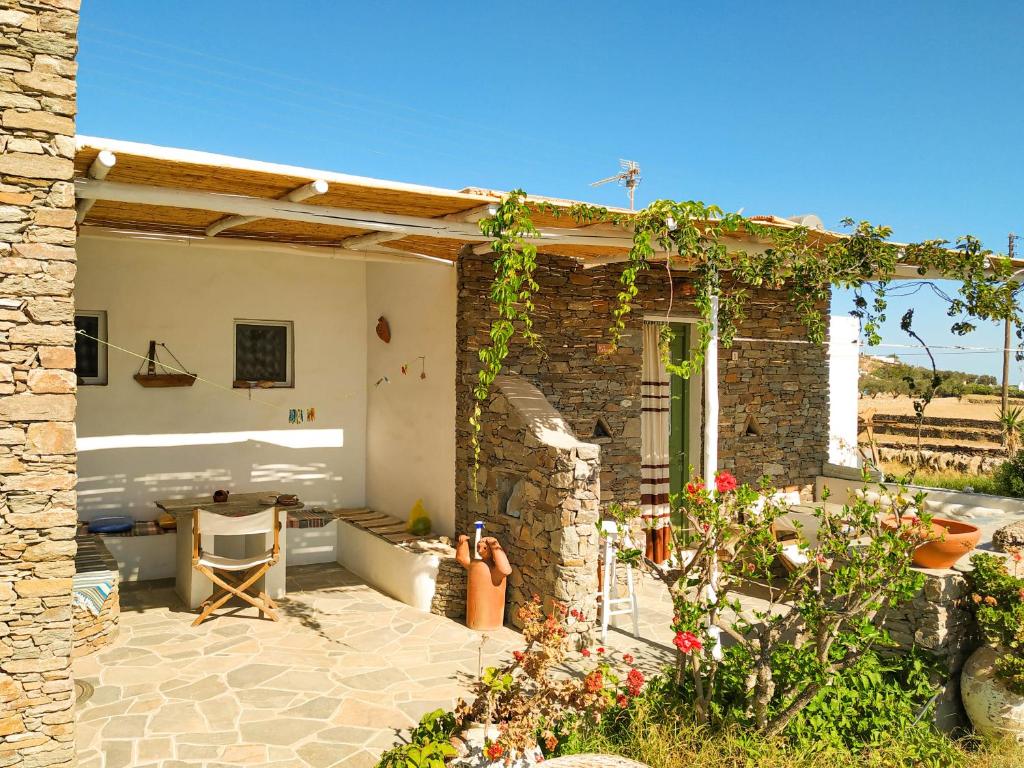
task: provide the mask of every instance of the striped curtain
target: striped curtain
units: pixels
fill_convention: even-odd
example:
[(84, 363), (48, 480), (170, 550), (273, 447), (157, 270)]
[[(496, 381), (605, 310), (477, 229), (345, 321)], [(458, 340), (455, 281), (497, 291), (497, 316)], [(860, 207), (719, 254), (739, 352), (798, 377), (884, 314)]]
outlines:
[[(668, 526), (670, 514), (669, 497), (669, 443), (670, 381), (659, 351), (659, 323), (645, 322), (643, 328), (643, 358), (641, 395), (641, 516), (647, 528), (657, 531)], [(661, 562), (667, 554), (656, 545), (654, 561)], [(664, 535), (655, 535), (655, 540), (664, 540)]]

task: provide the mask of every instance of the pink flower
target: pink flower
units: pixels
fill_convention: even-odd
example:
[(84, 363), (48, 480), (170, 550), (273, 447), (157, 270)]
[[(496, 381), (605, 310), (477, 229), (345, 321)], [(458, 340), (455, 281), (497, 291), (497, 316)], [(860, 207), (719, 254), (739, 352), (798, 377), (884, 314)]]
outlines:
[(692, 633), (687, 631), (685, 632), (679, 632), (678, 631), (672, 643), (684, 654), (689, 654), (693, 652), (702, 650), (702, 642)]
[(586, 658), (588, 658), (591, 656), (591, 652), (589, 649), (585, 648), (581, 650), (581, 655)]
[(738, 485), (736, 478), (732, 474), (727, 471), (722, 471), (715, 475), (715, 482), (716, 490), (720, 493), (724, 493), (735, 490)]
[(622, 659), (625, 664), (632, 665), (634, 662), (634, 657), (629, 653), (623, 655)]

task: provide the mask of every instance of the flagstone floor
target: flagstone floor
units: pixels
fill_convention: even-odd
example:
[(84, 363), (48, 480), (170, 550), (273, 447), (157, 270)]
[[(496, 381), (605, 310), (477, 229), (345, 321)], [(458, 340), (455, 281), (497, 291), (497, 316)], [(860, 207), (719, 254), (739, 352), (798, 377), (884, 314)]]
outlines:
[[(192, 629), (193, 614), (183, 609), (170, 584), (122, 585), (120, 635), (111, 647), (74, 662), (75, 678), (94, 686), (94, 693), (77, 707), (77, 744), (80, 768), (205, 768), (246, 766), (366, 768), (426, 711), (451, 706), (482, 667), (492, 665), (521, 645), (521, 636), (507, 627), (484, 637), (454, 621), (420, 613), (370, 588), (338, 565), (316, 565), (288, 569), (288, 599), (281, 601), (281, 622), (258, 620), (254, 608), (239, 609)], [(610, 632), (607, 646), (632, 653), (652, 672), (671, 658), (667, 626), (668, 608), (654, 583), (642, 585), (641, 634), (656, 641), (637, 640), (622, 632)]]

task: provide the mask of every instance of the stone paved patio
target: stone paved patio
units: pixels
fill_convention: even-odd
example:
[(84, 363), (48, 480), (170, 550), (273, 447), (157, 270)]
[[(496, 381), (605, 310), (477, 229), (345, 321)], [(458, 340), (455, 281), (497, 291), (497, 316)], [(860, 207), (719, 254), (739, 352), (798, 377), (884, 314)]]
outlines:
[[(520, 635), (507, 627), (484, 638), (456, 622), (413, 610), (368, 587), (338, 565), (318, 565), (289, 569), (287, 601), (283, 601), (281, 622), (260, 621), (250, 607), (190, 628), (194, 615), (185, 610), (168, 584), (123, 589), (120, 637), (110, 648), (74, 662), (75, 678), (95, 686), (94, 694), (77, 708), (77, 745), (80, 768), (171, 768), (229, 766), (361, 767), (374, 765), (377, 756), (426, 711), (453, 704), (481, 666), (491, 665), (520, 645)], [(669, 659), (667, 609), (656, 584), (643, 585), (641, 634), (661, 640), (655, 644), (617, 632), (610, 633), (608, 647), (633, 651), (650, 672)]]

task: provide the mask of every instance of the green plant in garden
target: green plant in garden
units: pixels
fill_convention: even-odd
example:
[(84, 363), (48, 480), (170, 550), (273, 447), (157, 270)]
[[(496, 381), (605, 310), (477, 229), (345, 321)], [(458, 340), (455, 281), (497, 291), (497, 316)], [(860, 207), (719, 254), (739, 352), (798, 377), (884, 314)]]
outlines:
[[(544, 614), (539, 597), (534, 599), (519, 611), (527, 648), (514, 652), (511, 663), (488, 669), (471, 689), (472, 699), (460, 703), (456, 711), (460, 727), (472, 722), (497, 725), (499, 736), (485, 746), (485, 755), (493, 760), (522, 756), (538, 745), (548, 754), (556, 750), (570, 721), (599, 719), (605, 712), (626, 707), (642, 690), (645, 682), (644, 675), (632, 666), (633, 660), (629, 655), (614, 656), (601, 648), (573, 653), (573, 660), (589, 667), (579, 675), (567, 676), (560, 671), (571, 654), (566, 644), (565, 611), (557, 606), (548, 614)], [(573, 621), (582, 619), (582, 613), (573, 610), (566, 615)]]
[(455, 756), (456, 752), (450, 741), (456, 727), (456, 718), (454, 713), (439, 709), (424, 715), (417, 726), (410, 732), (408, 742), (397, 745), (383, 754), (377, 764), (379, 768), (444, 768), (448, 760)]
[(997, 418), (1001, 430), (1003, 443), (1008, 456), (1014, 456), (1020, 448), (1021, 440), (1024, 435), (1024, 408), (1017, 406), (1009, 406), (1004, 410), (1001, 405)]
[[(801, 541), (779, 542), (775, 524), (789, 509), (766, 483), (759, 490), (739, 483), (724, 471), (714, 478), (713, 490), (695, 479), (675, 501), (688, 532), (687, 537), (674, 528), (677, 568), (657, 571), (670, 591), (675, 613), (672, 626), (678, 651), (675, 681), (693, 706), (699, 724), (739, 720), (770, 737), (784, 732), (817, 695), (872, 650), (893, 645), (875, 620), (879, 612), (910, 599), (922, 587), (923, 577), (911, 568), (918, 519), (927, 523), (922, 494), (911, 498), (901, 492), (888, 492), (887, 507), (866, 491), (839, 510), (825, 505), (813, 511), (817, 527), (815, 548)], [(768, 596), (764, 608), (749, 609), (739, 602), (737, 590), (758, 583)], [(914, 516), (914, 525), (883, 525), (884, 513)], [(777, 564), (787, 564), (780, 579)], [(724, 632), (730, 645), (718, 644)]]
[(995, 484), (999, 494), (1020, 498), (1024, 498), (1024, 451), (1017, 451), (1006, 461), (995, 470)]
[(985, 639), (1001, 652), (995, 664), (996, 676), (1012, 691), (1024, 696), (1024, 580), (1017, 573), (1024, 558), (1019, 550), (1010, 553), (1010, 561), (1013, 572), (1003, 559), (993, 555), (984, 553), (975, 555), (970, 559), (973, 569), (967, 576), (972, 590), (972, 602), (976, 619)]

